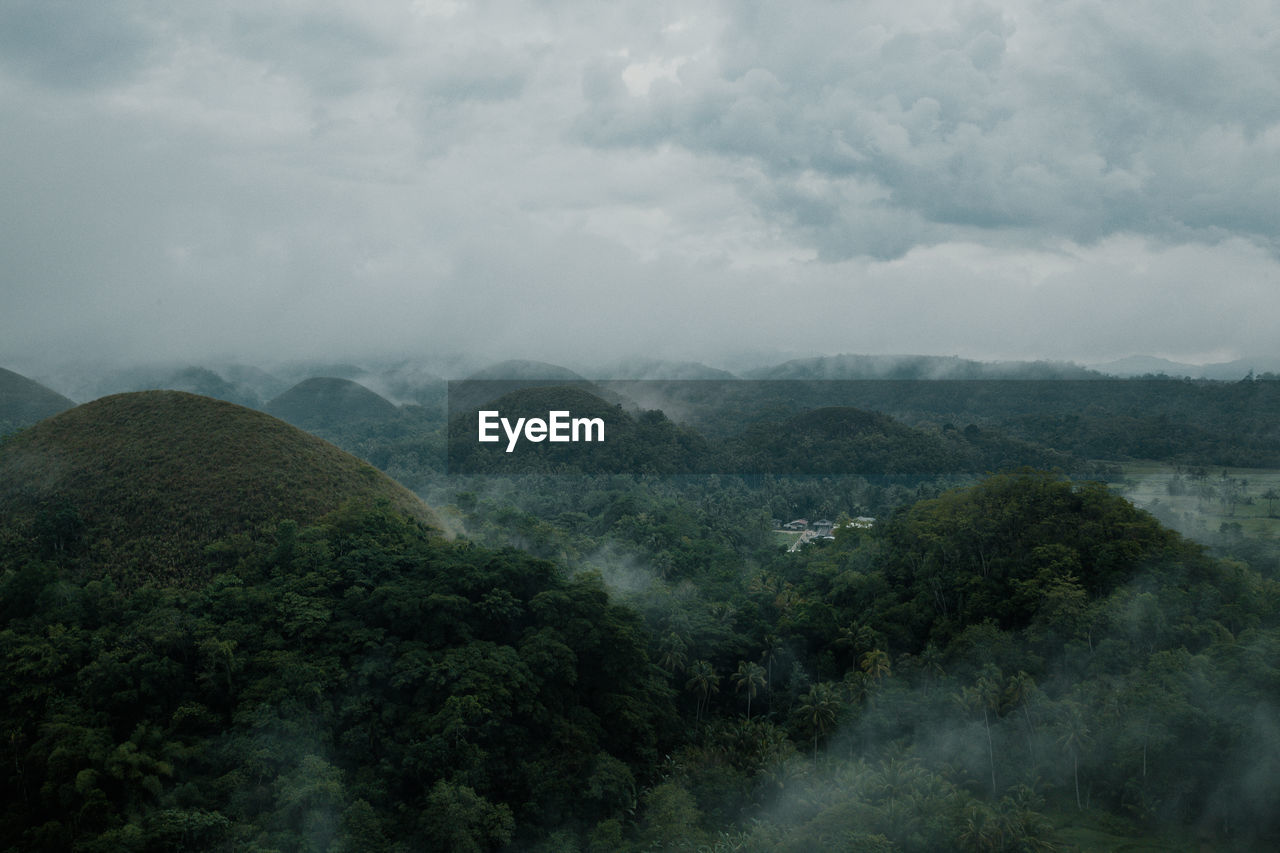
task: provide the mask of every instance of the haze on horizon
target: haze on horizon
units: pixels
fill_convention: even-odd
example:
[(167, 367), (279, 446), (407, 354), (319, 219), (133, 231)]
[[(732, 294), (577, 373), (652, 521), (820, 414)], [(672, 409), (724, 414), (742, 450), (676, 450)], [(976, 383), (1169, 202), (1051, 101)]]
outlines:
[(1270, 4), (1189, 2), (856, 3), (508, 4), (440, 0), (300, 3), (17, 0), (0, 6), (0, 217), (0, 365), (16, 369), (75, 360), (267, 360), (461, 352), (572, 363), (642, 354), (723, 363), (726, 354), (911, 353), (1095, 363), (1141, 353), (1196, 363), (1279, 354), (1273, 324), (1280, 311), (1280, 24)]

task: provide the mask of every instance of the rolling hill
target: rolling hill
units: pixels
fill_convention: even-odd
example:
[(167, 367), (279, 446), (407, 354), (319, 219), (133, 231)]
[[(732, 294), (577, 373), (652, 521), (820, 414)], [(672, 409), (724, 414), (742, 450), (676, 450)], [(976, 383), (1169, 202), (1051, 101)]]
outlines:
[(0, 436), (37, 422), (74, 406), (73, 401), (30, 379), (12, 371), (0, 367)]
[(317, 377), (304, 380), (270, 401), (264, 408), (266, 412), (298, 427), (310, 430), (325, 429), (366, 420), (383, 420), (394, 417), (398, 410), (394, 404), (360, 384), (348, 379), (328, 377)]
[(67, 411), (7, 440), (0, 451), (0, 543), (27, 554), (74, 565), (109, 566), (127, 583), (155, 580), (174, 582), (200, 574), (204, 549), (214, 542), (285, 519), (307, 524), (351, 502), (384, 502), (425, 523), (432, 519), (430, 510), (411, 493), (375, 469), (322, 440), (263, 413), (213, 399), (176, 391), (150, 391), (109, 396)]
[(731, 372), (693, 361), (674, 361), (650, 358), (634, 358), (618, 361), (594, 370), (591, 375), (603, 380), (732, 380), (736, 378)]
[(586, 382), (584, 377), (565, 367), (544, 362), (529, 360), (514, 359), (496, 363), (475, 372), (466, 377), (469, 380), (551, 380), (559, 382)]

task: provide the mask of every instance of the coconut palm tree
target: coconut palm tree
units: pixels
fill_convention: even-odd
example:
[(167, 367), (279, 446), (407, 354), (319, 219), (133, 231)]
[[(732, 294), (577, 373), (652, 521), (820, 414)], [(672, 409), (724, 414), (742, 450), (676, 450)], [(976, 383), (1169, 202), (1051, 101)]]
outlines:
[(678, 672), (684, 670), (687, 659), (685, 652), (686, 644), (681, 636), (674, 631), (668, 633), (661, 643), (662, 654), (659, 660), (659, 665), (673, 675)]
[(733, 677), (738, 692), (746, 691), (747, 695), (747, 718), (749, 721), (751, 714), (751, 703), (758, 690), (766, 686), (766, 672), (763, 667), (753, 662), (741, 661), (737, 671)]
[(772, 690), (772, 667), (782, 650), (782, 640), (777, 634), (767, 633), (764, 638), (764, 648), (761, 657), (761, 662), (766, 666), (766, 690)]
[(860, 663), (861, 668), (872, 680), (877, 682), (882, 678), (891, 674), (891, 662), (888, 654), (881, 649), (873, 648), (862, 656)]
[(1091, 741), (1091, 734), (1080, 703), (1073, 700), (1067, 700), (1064, 709), (1058, 742), (1072, 757), (1076, 801), (1078, 809), (1082, 809), (1079, 784), (1079, 752)]
[(818, 740), (820, 735), (824, 735), (833, 728), (838, 717), (841, 705), (838, 693), (833, 684), (826, 681), (813, 686), (800, 703), (799, 712), (805, 724), (812, 731), (814, 757), (816, 759)]
[(688, 670), (690, 677), (686, 683), (686, 689), (695, 692), (698, 696), (696, 719), (700, 723), (701, 715), (707, 705), (711, 694), (718, 692), (720, 679), (713, 666), (710, 662), (700, 659), (691, 664)]
[(1030, 713), (1030, 705), (1037, 694), (1038, 689), (1034, 679), (1024, 671), (1020, 670), (1017, 674), (1009, 678), (1005, 689), (1004, 698), (1005, 707), (1011, 711), (1016, 708), (1021, 707), (1027, 731), (1028, 747), (1033, 762), (1037, 761), (1035, 753), (1035, 728)]
[(992, 791), (994, 795), (997, 790), (993, 740), (991, 730), (991, 715), (998, 715), (1002, 705), (1003, 681), (1002, 675), (997, 667), (990, 665), (984, 667), (974, 685), (962, 688), (961, 692), (954, 697), (959, 705), (968, 711), (981, 711), (988, 746)]

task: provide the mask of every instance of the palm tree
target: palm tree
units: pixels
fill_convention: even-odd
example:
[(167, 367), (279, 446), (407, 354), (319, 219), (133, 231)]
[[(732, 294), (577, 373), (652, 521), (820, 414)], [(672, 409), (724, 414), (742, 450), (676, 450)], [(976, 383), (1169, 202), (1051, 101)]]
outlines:
[(831, 730), (837, 719), (841, 704), (835, 687), (828, 681), (813, 686), (801, 702), (799, 710), (806, 726), (812, 730), (814, 757), (816, 761), (818, 737)]
[(662, 641), (662, 655), (659, 661), (660, 666), (672, 674), (684, 670), (687, 659), (685, 652), (686, 644), (680, 635), (673, 631)]
[(895, 834), (906, 834), (920, 812), (919, 806), (930, 776), (916, 758), (903, 760), (891, 759), (880, 763), (868, 783), (877, 796), (886, 819)]
[(842, 682), (847, 701), (854, 705), (860, 705), (869, 698), (871, 685), (869, 677), (863, 672), (856, 670), (849, 670), (845, 675)]
[(1002, 677), (999, 669), (992, 665), (987, 665), (983, 669), (974, 685), (962, 688), (961, 693), (955, 696), (956, 701), (964, 708), (971, 711), (981, 711), (988, 745), (992, 790), (994, 795), (997, 791), (993, 741), (991, 731), (991, 714), (998, 714), (1001, 708), (1002, 690)]
[(1003, 849), (1005, 840), (998, 815), (987, 805), (974, 801), (965, 810), (965, 819), (960, 828), (959, 839), (969, 849), (981, 851)]
[(766, 690), (772, 690), (772, 668), (773, 664), (778, 657), (782, 649), (782, 643), (781, 639), (778, 635), (771, 633), (767, 633), (764, 638), (764, 649), (761, 656), (761, 661), (765, 664), (767, 673), (766, 682)]
[(708, 703), (710, 694), (718, 692), (720, 677), (716, 672), (713, 665), (705, 660), (699, 660), (690, 665), (689, 670), (690, 677), (686, 683), (686, 689), (698, 693), (697, 714), (696, 718), (699, 723), (702, 713)]
[(749, 721), (751, 714), (751, 702), (759, 689), (766, 686), (766, 673), (764, 668), (753, 662), (741, 661), (737, 671), (733, 677), (737, 691), (747, 691), (747, 718)]
[(1033, 764), (1037, 759), (1035, 754), (1034, 731), (1034, 725), (1031, 718), (1029, 708), (1031, 702), (1035, 696), (1038, 688), (1033, 678), (1024, 671), (1020, 670), (1017, 674), (1009, 678), (1005, 691), (1004, 698), (1006, 707), (1011, 710), (1020, 706), (1022, 710), (1027, 729), (1028, 746)]
[(872, 680), (878, 682), (881, 678), (891, 674), (891, 662), (888, 654), (884, 651), (877, 648), (873, 648), (862, 656), (860, 663), (861, 668)]
[(1073, 771), (1077, 808), (1082, 809), (1079, 786), (1079, 751), (1090, 742), (1090, 733), (1080, 702), (1067, 699), (1062, 722), (1062, 732), (1057, 741), (1071, 754), (1073, 762)]
[(935, 680), (942, 677), (946, 674), (941, 662), (943, 658), (942, 654), (934, 643), (929, 642), (919, 656), (919, 664), (924, 677), (923, 688), (924, 695), (927, 697), (930, 688)]

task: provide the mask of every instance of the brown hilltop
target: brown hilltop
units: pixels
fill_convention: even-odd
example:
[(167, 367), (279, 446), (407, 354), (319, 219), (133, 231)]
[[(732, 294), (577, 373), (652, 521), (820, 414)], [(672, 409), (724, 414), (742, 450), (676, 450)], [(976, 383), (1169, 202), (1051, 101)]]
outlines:
[(424, 523), (433, 523), (431, 512), (415, 495), (372, 467), (328, 443), (266, 414), (214, 399), (176, 391), (147, 391), (110, 396), (73, 408), (39, 424), (0, 445), (0, 555), (27, 552), (87, 566), (106, 564), (127, 580), (177, 580), (199, 573), (208, 544), (290, 519), (306, 525), (349, 503), (383, 503)]

